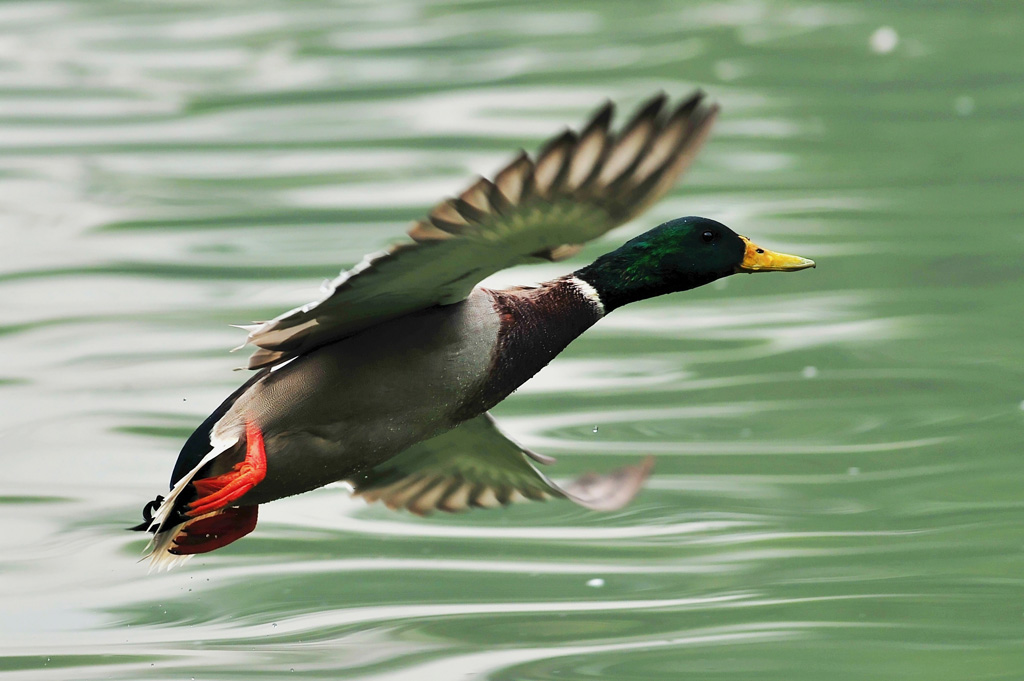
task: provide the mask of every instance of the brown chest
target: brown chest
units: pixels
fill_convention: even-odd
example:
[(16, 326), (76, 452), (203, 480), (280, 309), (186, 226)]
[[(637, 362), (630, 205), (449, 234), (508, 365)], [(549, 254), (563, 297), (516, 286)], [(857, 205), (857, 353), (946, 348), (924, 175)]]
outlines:
[(543, 284), (539, 287), (488, 291), (500, 320), (498, 339), (491, 360), (490, 376), (480, 396), (484, 409), (488, 409), (501, 401), (545, 366), (576, 338), (600, 319), (601, 313), (596, 305), (569, 278)]

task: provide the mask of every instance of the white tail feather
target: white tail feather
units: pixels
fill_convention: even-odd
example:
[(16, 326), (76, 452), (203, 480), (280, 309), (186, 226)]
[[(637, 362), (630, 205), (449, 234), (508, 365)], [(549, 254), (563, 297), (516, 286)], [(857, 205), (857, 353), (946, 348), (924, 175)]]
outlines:
[(149, 573), (156, 572), (168, 571), (182, 564), (192, 557), (191, 555), (178, 555), (169, 552), (175, 538), (185, 523), (180, 523), (166, 530), (156, 533), (147, 547), (147, 553), (141, 560), (149, 559)]
[(229, 449), (237, 443), (239, 439), (237, 435), (233, 440), (213, 444), (213, 449), (203, 457), (199, 463), (178, 481), (154, 513), (150, 528), (159, 527), (167, 520), (174, 506), (175, 501), (187, 484), (189, 484), (201, 468), (218, 456)]
[[(148, 529), (162, 528), (169, 518), (179, 495), (192, 480), (201, 468), (221, 454), (234, 446), (240, 440), (240, 434), (217, 441), (211, 436), (211, 451), (204, 456), (197, 465), (181, 478), (177, 482), (154, 513)], [(170, 528), (160, 529), (153, 536), (144, 550), (143, 559), (150, 558), (150, 571), (170, 570), (184, 562), (191, 556), (181, 556), (169, 553), (172, 543), (185, 523), (179, 523)]]

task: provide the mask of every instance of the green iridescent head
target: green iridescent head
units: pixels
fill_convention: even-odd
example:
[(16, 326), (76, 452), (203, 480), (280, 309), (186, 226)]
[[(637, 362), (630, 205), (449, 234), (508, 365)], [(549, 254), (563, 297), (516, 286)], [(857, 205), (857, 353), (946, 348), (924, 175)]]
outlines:
[(628, 303), (668, 293), (692, 289), (738, 272), (793, 271), (815, 266), (813, 262), (804, 258), (771, 252), (756, 246), (724, 225), (711, 219), (690, 216), (669, 221), (629, 241), (617, 250), (602, 256), (573, 275), (595, 287), (607, 311)]

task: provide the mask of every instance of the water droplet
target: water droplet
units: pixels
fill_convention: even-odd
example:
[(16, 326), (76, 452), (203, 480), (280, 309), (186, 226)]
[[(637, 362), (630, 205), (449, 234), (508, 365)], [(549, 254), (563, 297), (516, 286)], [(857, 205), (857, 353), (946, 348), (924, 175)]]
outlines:
[(967, 95), (963, 95), (955, 99), (954, 104), (954, 111), (960, 116), (968, 116), (973, 113), (975, 107), (975, 103), (973, 98)]
[(806, 366), (802, 371), (802, 376), (808, 379), (816, 377), (818, 375), (818, 371), (817, 367), (811, 366)]
[(586, 585), (590, 587), (597, 588), (604, 586), (605, 582), (602, 578), (594, 578), (587, 581)]
[(899, 40), (899, 36), (895, 29), (889, 26), (882, 26), (872, 33), (869, 43), (872, 51), (878, 54), (887, 54), (892, 52), (898, 44)]
[(716, 77), (723, 81), (734, 81), (742, 75), (743, 70), (739, 65), (734, 62), (722, 60), (715, 63), (713, 67), (714, 73)]

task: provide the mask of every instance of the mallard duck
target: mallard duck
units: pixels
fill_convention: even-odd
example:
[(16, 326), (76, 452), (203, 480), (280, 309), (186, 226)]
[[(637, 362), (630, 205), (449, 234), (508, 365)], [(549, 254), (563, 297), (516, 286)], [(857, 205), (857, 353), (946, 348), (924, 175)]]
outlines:
[(517, 501), (562, 498), (593, 510), (618, 510), (635, 496), (652, 468), (652, 458), (604, 475), (588, 474), (565, 486), (557, 485), (536, 467), (554, 460), (525, 448), (503, 433), (488, 413), (602, 317), (631, 302), (698, 287), (739, 272), (794, 271), (815, 266), (811, 260), (764, 250), (715, 220), (687, 216), (661, 224), (572, 273), (535, 286), (493, 290), (477, 286), (486, 277), (507, 267), (539, 259), (560, 261), (578, 252), (584, 243), (639, 215), (673, 186), (707, 138), (718, 111), (699, 91), (670, 111), (664, 94), (649, 100), (616, 134), (612, 130), (613, 103), (603, 105), (578, 134), (568, 130), (547, 142), (534, 159), (522, 151), (491, 180), (479, 178), (459, 196), (441, 202), (407, 232), (411, 240), (370, 256), (329, 283), (323, 298), (248, 328), (247, 343), (256, 348), (247, 365), (256, 372), (218, 407), (185, 442), (172, 472), (170, 492), (147, 505), (139, 529), (154, 533), (148, 553), (156, 567), (168, 567), (192, 555), (217, 549), (253, 531), (260, 505), (342, 480), (355, 495), (418, 514), (503, 506)]

